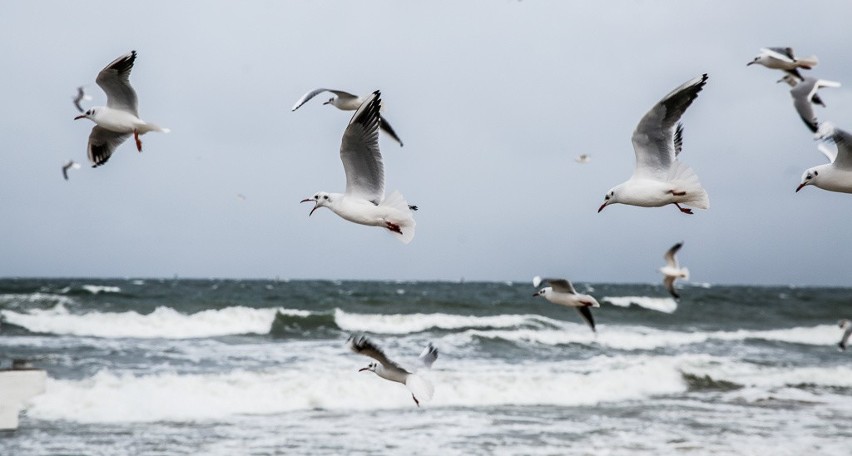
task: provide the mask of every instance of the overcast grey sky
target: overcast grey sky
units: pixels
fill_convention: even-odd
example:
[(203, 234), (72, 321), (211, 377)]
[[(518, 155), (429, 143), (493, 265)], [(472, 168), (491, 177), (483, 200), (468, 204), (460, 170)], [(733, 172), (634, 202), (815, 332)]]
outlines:
[[(526, 280), (536, 274), (565, 276), (577, 281), (656, 282), (663, 254), (675, 241), (686, 241), (680, 256), (695, 281), (715, 283), (850, 285), (852, 196), (808, 187), (794, 194), (804, 169), (825, 162), (796, 113), (779, 72), (745, 64), (764, 46), (792, 46), (800, 56), (818, 54), (821, 63), (808, 74), (842, 82), (845, 88), (822, 91), (827, 108), (817, 108), (819, 118), (852, 130), (852, 30), (848, 25), (852, 3), (784, 1), (390, 1), (235, 2), (87, 2), (0, 2), (0, 56), (5, 103), (0, 118), (3, 162), (0, 168), (0, 276), (155, 276), (271, 278)], [(387, 191), (399, 189), (419, 210), (415, 240), (406, 246), (379, 229), (350, 224), (323, 208), (309, 218), (310, 205), (298, 202), (317, 191), (344, 191), (345, 179), (337, 150), (350, 114), (322, 105), (319, 97), (293, 114), (289, 109), (303, 93), (318, 86), (364, 93), (381, 88), (388, 118), (405, 143), (404, 149), (382, 135)], [(705, 71), (710, 82), (686, 114), (683, 160), (695, 170), (710, 195), (710, 209), (687, 217), (672, 207), (642, 209), (618, 204), (596, 214), (606, 190), (630, 177), (635, 162), (630, 137), (639, 118), (670, 90)], [(132, 48), (139, 53), (130, 79), (139, 96), (141, 118), (173, 129), (170, 134), (146, 134), (141, 155), (128, 140), (101, 169), (87, 168), (86, 142), (93, 123), (79, 119), (69, 99), (78, 85), (87, 84), (95, 106), (105, 104), (105, 94), (93, 83), (98, 70)], [(71, 158), (85, 165), (66, 182), (61, 178), (60, 165)], [(581, 153), (591, 154), (593, 162), (582, 167), (573, 161)]]

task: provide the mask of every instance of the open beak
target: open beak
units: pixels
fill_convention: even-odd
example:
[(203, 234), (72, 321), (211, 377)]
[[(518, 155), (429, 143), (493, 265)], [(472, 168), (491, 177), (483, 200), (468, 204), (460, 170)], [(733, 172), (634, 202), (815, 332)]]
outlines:
[(796, 192), (798, 192), (804, 187), (808, 184), (805, 183), (801, 183), (796, 189)]
[(599, 213), (607, 206), (607, 202), (604, 202), (599, 208), (597, 212)]
[[(300, 201), (300, 203), (311, 202), (315, 202), (315, 200), (311, 198), (307, 198)], [(319, 207), (318, 202), (317, 200), (316, 202), (317, 204), (312, 209), (309, 214), (309, 216), (311, 216), (315, 210)]]
[(74, 120), (77, 120), (82, 119), (86, 117), (85, 115), (79, 115), (75, 117)]

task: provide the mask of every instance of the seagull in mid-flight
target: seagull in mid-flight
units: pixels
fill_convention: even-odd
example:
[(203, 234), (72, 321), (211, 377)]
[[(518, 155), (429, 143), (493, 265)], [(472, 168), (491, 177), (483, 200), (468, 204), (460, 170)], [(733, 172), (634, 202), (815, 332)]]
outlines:
[[(785, 74), (782, 78), (775, 82), (778, 83), (785, 82), (792, 88), (796, 86), (804, 80), (791, 74)], [(820, 97), (818, 93), (814, 93), (811, 99), (813, 103), (821, 106), (826, 107), (825, 103), (823, 101)]]
[[(341, 110), (348, 111), (356, 110), (363, 104), (364, 100), (362, 97), (344, 91), (332, 89), (318, 88), (305, 94), (296, 102), (291, 111), (294, 111), (319, 94), (323, 92), (329, 92), (335, 95), (323, 103), (325, 106), (329, 104), (336, 107)], [(381, 122), (379, 127), (403, 147), (403, 143), (391, 126), (383, 116), (380, 116)]]
[(663, 283), (668, 291), (675, 299), (679, 299), (680, 297), (675, 288), (675, 281), (680, 278), (687, 280), (689, 279), (689, 271), (686, 267), (680, 268), (675, 254), (680, 250), (683, 245), (683, 242), (679, 242), (669, 249), (664, 256), (666, 263), (665, 267), (660, 268), (660, 272), (664, 275)]
[(818, 90), (823, 87), (829, 87), (836, 88), (841, 86), (840, 82), (829, 81), (808, 77), (790, 89), (790, 93), (793, 99), (795, 108), (800, 117), (811, 132), (817, 133), (819, 123), (813, 109), (813, 105)]
[(552, 303), (575, 308), (594, 333), (596, 332), (594, 319), (591, 312), (590, 307), (601, 307), (598, 302), (593, 296), (578, 293), (570, 281), (563, 279), (543, 279), (537, 276), (533, 280), (533, 286), (537, 287), (543, 283), (545, 283), (549, 285), (534, 293), (532, 297), (542, 296), (548, 301)]
[(381, 104), (380, 93), (378, 89), (363, 103), (353, 116), (344, 133), (340, 150), (340, 154), (347, 180), (345, 193), (336, 193), (320, 192), (300, 202), (314, 202), (315, 204), (309, 215), (321, 207), (327, 207), (343, 219), (359, 224), (382, 227), (394, 234), (404, 243), (409, 243), (413, 239), (415, 232), (415, 222), (412, 212), (418, 207), (409, 205), (399, 192), (394, 190), (386, 199), (384, 193), (384, 170), (378, 143), (378, 129), (381, 122), (379, 112)]
[(686, 82), (667, 95), (659, 102), (642, 118), (633, 132), (632, 141), (636, 158), (636, 166), (633, 174), (629, 180), (609, 190), (597, 212), (602, 211), (606, 206), (617, 203), (646, 207), (657, 207), (673, 204), (683, 213), (692, 214), (692, 209), (681, 207), (680, 204), (705, 209), (709, 208), (709, 198), (692, 169), (676, 159), (682, 148), (682, 135), (683, 129), (680, 119), (705, 85), (708, 78), (707, 73)]
[[(350, 337), (348, 343), (349, 347), (353, 352), (370, 357), (378, 362), (370, 362), (367, 366), (358, 371), (370, 371), (384, 379), (400, 383), (406, 386), (411, 393), (413, 399), (419, 408), (421, 401), (430, 401), (434, 393), (434, 387), (427, 379), (415, 373), (410, 372), (388, 358), (380, 349), (364, 336)], [(425, 368), (430, 368), (438, 356), (438, 350), (430, 342), (418, 358)]]
[(86, 118), (96, 123), (91, 132), (88, 142), (88, 156), (94, 168), (107, 162), (117, 146), (124, 142), (132, 134), (135, 138), (137, 150), (142, 152), (142, 143), (139, 136), (151, 131), (168, 132), (169, 130), (141, 120), (138, 116), (137, 96), (129, 81), (129, 76), (136, 58), (136, 51), (132, 51), (116, 59), (100, 71), (96, 79), (97, 84), (103, 89), (107, 96), (107, 106), (92, 107), (79, 116), (75, 117), (75, 120)]
[(72, 160), (70, 160), (62, 166), (62, 174), (65, 180), (69, 180), (68, 174), (68, 170), (71, 169), (78, 169), (82, 166), (81, 165)]
[(75, 106), (80, 113), (85, 112), (85, 109), (82, 108), (81, 101), (88, 101), (93, 99), (89, 96), (85, 93), (84, 86), (79, 86), (77, 89), (77, 94), (72, 99)]
[(831, 148), (822, 144), (818, 145), (819, 150), (829, 159), (830, 163), (817, 166), (805, 171), (796, 192), (808, 185), (811, 185), (829, 191), (847, 193), (852, 193), (852, 135), (841, 129), (837, 128), (831, 122), (825, 122), (820, 125), (815, 139), (832, 141), (837, 148)]
[(838, 326), (844, 331), (840, 341), (838, 345), (841, 350), (846, 350), (847, 346), (847, 342), (852, 334), (852, 321), (847, 319), (843, 319), (838, 322)]
[(759, 54), (751, 61), (746, 65), (759, 64), (771, 69), (776, 69), (781, 70), (799, 79), (803, 79), (798, 69), (811, 69), (818, 64), (818, 60), (816, 56), (811, 56), (806, 58), (798, 59), (795, 56), (792, 48), (788, 47), (773, 47), (769, 48), (761, 48)]

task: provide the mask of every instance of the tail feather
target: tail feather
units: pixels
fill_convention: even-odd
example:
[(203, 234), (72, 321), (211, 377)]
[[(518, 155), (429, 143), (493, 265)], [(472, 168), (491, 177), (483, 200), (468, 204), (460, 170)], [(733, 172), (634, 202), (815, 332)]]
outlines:
[(405, 385), (418, 401), (428, 401), (432, 399), (434, 392), (434, 387), (428, 380), (417, 374), (409, 374), (405, 381)]
[(700, 183), (698, 177), (690, 167), (679, 161), (677, 161), (670, 172), (668, 180), (676, 186), (678, 190), (687, 194), (677, 202), (693, 207), (704, 209), (709, 209), (709, 198), (706, 192)]
[(394, 209), (396, 213), (390, 217), (388, 221), (398, 225), (403, 234), (393, 233), (402, 242), (406, 244), (410, 243), (415, 234), (415, 228), (416, 224), (412, 212), (412, 208), (404, 198), (398, 191), (394, 191), (388, 195), (380, 205)]
[(817, 56), (809, 56), (809, 57), (797, 59), (796, 63), (798, 67), (806, 69), (811, 69), (819, 63)]
[(151, 123), (146, 123), (144, 127), (139, 129), (139, 135), (144, 134), (152, 131), (165, 133), (169, 133), (171, 129), (161, 127), (155, 124)]

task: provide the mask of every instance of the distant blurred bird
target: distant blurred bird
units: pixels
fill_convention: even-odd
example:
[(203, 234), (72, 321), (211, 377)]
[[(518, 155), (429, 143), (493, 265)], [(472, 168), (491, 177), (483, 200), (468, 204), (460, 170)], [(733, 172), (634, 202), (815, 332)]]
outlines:
[(808, 77), (790, 89), (790, 93), (793, 99), (795, 109), (809, 130), (815, 133), (817, 132), (819, 125), (818, 121), (814, 112), (812, 103), (815, 95), (817, 94), (817, 90), (823, 87), (831, 87), (836, 88), (842, 85), (838, 82), (830, 81), (813, 78)]
[(818, 64), (818, 60), (816, 56), (809, 57), (800, 59), (796, 59), (792, 48), (788, 47), (773, 47), (771, 48), (761, 48), (759, 53), (747, 66), (754, 64), (759, 64), (771, 69), (776, 69), (781, 70), (801, 80), (803, 78), (798, 71), (799, 68), (806, 69), (811, 69)]
[(680, 297), (675, 288), (675, 281), (680, 278), (688, 280), (689, 278), (689, 273), (688, 269), (679, 267), (676, 257), (676, 253), (680, 250), (683, 245), (683, 242), (679, 242), (669, 249), (664, 256), (667, 264), (659, 270), (664, 276), (663, 282), (666, 288), (674, 298), (679, 299)]
[(576, 162), (582, 164), (586, 164), (590, 162), (591, 160), (590, 156), (587, 154), (582, 154), (574, 159)]
[(817, 147), (829, 159), (830, 163), (813, 167), (805, 171), (796, 192), (808, 185), (812, 185), (821, 189), (835, 192), (852, 193), (852, 135), (841, 129), (837, 128), (830, 122), (824, 122), (819, 128), (815, 136), (816, 140), (825, 140), (832, 141), (837, 148), (829, 148), (822, 144)]
[(596, 331), (594, 319), (591, 312), (590, 307), (600, 307), (598, 302), (593, 296), (578, 293), (570, 281), (563, 279), (543, 279), (537, 276), (533, 280), (533, 286), (537, 287), (543, 283), (550, 285), (543, 288), (533, 294), (533, 297), (542, 296), (548, 301), (552, 303), (575, 308), (594, 333)]
[(82, 166), (81, 165), (72, 160), (71, 160), (62, 166), (62, 174), (64, 178), (67, 182), (68, 178), (68, 170), (71, 169), (78, 169)]
[(677, 159), (682, 149), (683, 130), (681, 118), (703, 88), (708, 78), (707, 73), (686, 82), (668, 94), (651, 108), (640, 120), (633, 133), (632, 140), (636, 161), (633, 174), (628, 180), (609, 190), (605, 196), (605, 200), (598, 210), (599, 213), (608, 205), (618, 203), (644, 207), (657, 207), (673, 204), (683, 213), (692, 214), (692, 209), (684, 208), (679, 204), (705, 209), (709, 208), (709, 198), (693, 170)]
[(245, 201), (246, 200), (246, 196), (240, 193), (239, 193), (236, 195), (238, 199)]
[(318, 192), (311, 197), (302, 200), (301, 203), (314, 202), (315, 204), (309, 215), (319, 208), (326, 207), (345, 220), (364, 225), (382, 227), (395, 234), (400, 241), (407, 244), (414, 238), (416, 224), (412, 212), (417, 206), (410, 206), (399, 192), (395, 191), (386, 197), (384, 193), (384, 170), (378, 142), (378, 130), (380, 123), (379, 109), (381, 102), (379, 91), (375, 91), (354, 114), (343, 135), (340, 151), (346, 177), (346, 188), (345, 193)]
[(139, 136), (151, 131), (168, 132), (169, 130), (141, 120), (138, 116), (137, 96), (129, 81), (129, 76), (136, 58), (136, 51), (132, 51), (115, 60), (100, 71), (96, 79), (97, 84), (103, 89), (107, 96), (107, 106), (94, 107), (87, 110), (84, 114), (77, 116), (75, 120), (86, 118), (96, 123), (91, 132), (88, 143), (88, 157), (94, 167), (102, 165), (108, 161), (115, 148), (122, 143), (132, 134), (136, 142), (137, 149), (140, 153), (143, 147)]
[(73, 102), (75, 106), (79, 112), (85, 112), (81, 104), (82, 101), (88, 101), (93, 99), (84, 92), (84, 86), (79, 86), (77, 89), (77, 95), (73, 98)]
[(848, 339), (850, 338), (850, 334), (852, 334), (852, 321), (847, 319), (843, 319), (838, 322), (840, 329), (844, 330), (842, 337), (838, 345), (841, 350), (846, 350), (847, 346)]
[[(434, 387), (428, 380), (416, 373), (410, 372), (388, 358), (383, 351), (364, 336), (349, 338), (348, 343), (349, 347), (353, 352), (370, 357), (378, 362), (370, 362), (367, 366), (358, 371), (370, 371), (384, 379), (400, 383), (406, 386), (411, 393), (413, 399), (419, 408), (421, 401), (430, 401), (434, 393)], [(425, 368), (430, 368), (438, 356), (438, 350), (430, 342), (418, 358)]]
[[(335, 95), (322, 104), (326, 105), (330, 104), (341, 110), (348, 111), (357, 110), (364, 102), (363, 98), (353, 94), (344, 91), (332, 89), (318, 88), (303, 95), (296, 103), (291, 110), (293, 112), (317, 95), (323, 92), (329, 92)], [(402, 147), (403, 143), (391, 126), (383, 116), (380, 116), (380, 129), (393, 138)]]
[[(792, 88), (799, 84), (803, 80), (791, 74), (785, 74), (782, 78), (777, 81), (777, 83), (784, 82), (788, 84)], [(812, 98), (813, 103), (820, 105), (824, 107), (826, 106), (820, 97), (818, 93), (815, 93)]]

